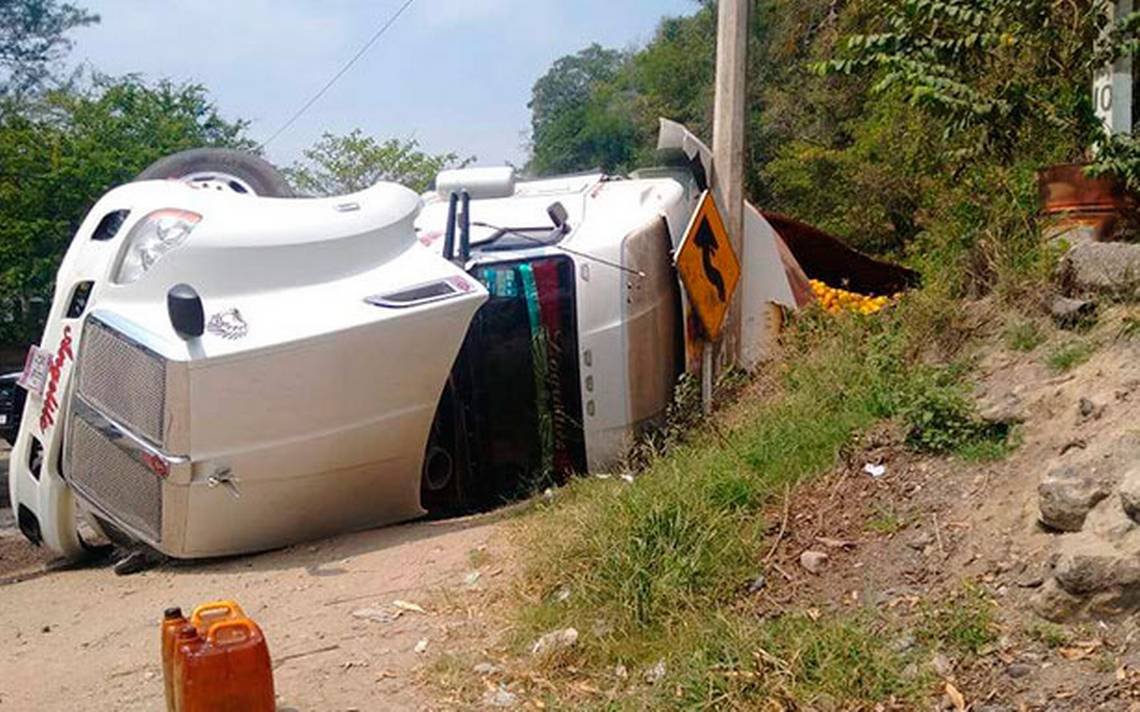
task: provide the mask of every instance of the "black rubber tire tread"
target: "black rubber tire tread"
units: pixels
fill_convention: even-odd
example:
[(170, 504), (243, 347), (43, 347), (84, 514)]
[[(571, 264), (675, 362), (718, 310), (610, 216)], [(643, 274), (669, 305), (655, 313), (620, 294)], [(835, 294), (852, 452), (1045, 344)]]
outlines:
[(435, 445), (451, 453), (455, 469), (447, 485), (443, 489), (433, 491), (426, 483), (426, 473), (421, 473), (421, 506), (427, 511), (430, 518), (438, 519), (468, 513), (471, 503), (467, 492), (469, 467), (466, 439), (462, 432), (461, 414), (454, 380), (449, 378), (440, 399), (425, 452), (425, 458)]
[(259, 197), (293, 198), (295, 194), (285, 177), (276, 167), (260, 157), (243, 151), (219, 148), (199, 148), (179, 152), (155, 161), (136, 177), (135, 181), (150, 180), (175, 179), (201, 172), (217, 171), (229, 174), (246, 182)]

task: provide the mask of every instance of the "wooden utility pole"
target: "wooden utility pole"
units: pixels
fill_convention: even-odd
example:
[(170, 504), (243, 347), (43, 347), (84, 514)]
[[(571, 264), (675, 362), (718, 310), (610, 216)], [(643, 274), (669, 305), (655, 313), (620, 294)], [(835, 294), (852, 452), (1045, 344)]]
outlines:
[[(745, 134), (747, 111), (747, 64), (751, 0), (718, 0), (717, 72), (715, 94), (713, 140), (714, 168), (713, 185), (717, 187), (716, 196), (733, 248), (737, 255), (743, 255), (744, 209)], [(741, 339), (741, 304), (737, 299), (732, 302), (722, 340), (718, 347), (714, 365), (713, 344), (706, 344), (702, 358), (702, 397), (706, 413), (711, 412), (714, 372), (739, 361)]]

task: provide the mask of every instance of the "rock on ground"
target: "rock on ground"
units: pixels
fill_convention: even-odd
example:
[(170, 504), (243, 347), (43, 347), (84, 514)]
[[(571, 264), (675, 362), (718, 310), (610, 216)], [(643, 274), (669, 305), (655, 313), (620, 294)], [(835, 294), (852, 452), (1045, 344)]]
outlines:
[(1097, 305), (1095, 301), (1087, 299), (1077, 299), (1056, 295), (1048, 302), (1048, 309), (1055, 323), (1062, 328), (1072, 328), (1090, 321), (1096, 317)]
[(1041, 522), (1049, 528), (1060, 531), (1076, 532), (1082, 529), (1089, 511), (1097, 504), (1111, 494), (1110, 485), (1100, 477), (1084, 474), (1081, 469), (1071, 466), (1065, 466), (1050, 471), (1038, 487), (1040, 516)]
[(1133, 521), (1140, 522), (1140, 468), (1133, 468), (1124, 475), (1119, 490), (1119, 494), (1123, 510)]
[(1140, 245), (1120, 242), (1087, 242), (1074, 246), (1062, 261), (1060, 271), (1061, 282), (1068, 291), (1081, 294), (1096, 293), (1126, 295), (1140, 293)]
[(1070, 537), (1064, 541), (1053, 573), (1059, 586), (1069, 593), (1078, 595), (1095, 593), (1119, 586), (1130, 586), (1140, 581), (1140, 569), (1131, 561), (1131, 557), (1124, 555), (1109, 543), (1092, 534)]
[(810, 573), (815, 574), (819, 574), (823, 569), (830, 556), (825, 553), (811, 550), (802, 552), (800, 559), (801, 566)]
[(539, 638), (533, 645), (531, 651), (535, 657), (547, 657), (570, 648), (576, 645), (579, 637), (578, 631), (574, 627), (550, 632)]

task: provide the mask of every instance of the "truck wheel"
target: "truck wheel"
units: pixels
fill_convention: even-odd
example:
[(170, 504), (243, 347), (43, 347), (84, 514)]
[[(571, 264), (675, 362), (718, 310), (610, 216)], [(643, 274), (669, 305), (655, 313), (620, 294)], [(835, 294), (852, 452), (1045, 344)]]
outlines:
[(258, 156), (238, 150), (215, 148), (199, 148), (176, 153), (154, 162), (136, 177), (135, 181), (150, 180), (175, 179), (223, 190), (265, 197), (291, 198), (296, 196), (284, 176), (271, 164)]
[(421, 478), (421, 506), (433, 517), (443, 517), (464, 513), (469, 505), (466, 489), (468, 468), (465, 431), (461, 414), (459, 410), (453, 380), (449, 379), (440, 400), (432, 426), (425, 454)]

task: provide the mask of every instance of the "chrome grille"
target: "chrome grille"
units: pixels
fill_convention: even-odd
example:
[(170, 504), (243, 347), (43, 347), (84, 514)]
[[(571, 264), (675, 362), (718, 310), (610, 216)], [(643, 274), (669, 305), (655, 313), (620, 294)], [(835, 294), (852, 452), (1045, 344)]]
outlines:
[(158, 476), (108, 439), (97, 429), (80, 417), (70, 417), (66, 445), (65, 475), (75, 490), (93, 504), (111, 514), (123, 524), (135, 529), (156, 542), (161, 540), (162, 518), (162, 503), (161, 482)]
[(164, 423), (166, 380), (166, 365), (163, 359), (131, 341), (99, 320), (90, 317), (86, 324), (80, 348), (78, 375), (78, 392), (89, 402), (111, 418), (159, 445), (164, 445)]

